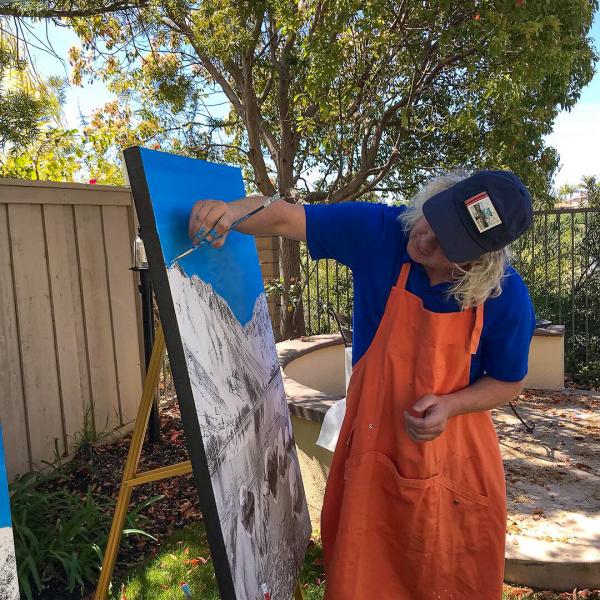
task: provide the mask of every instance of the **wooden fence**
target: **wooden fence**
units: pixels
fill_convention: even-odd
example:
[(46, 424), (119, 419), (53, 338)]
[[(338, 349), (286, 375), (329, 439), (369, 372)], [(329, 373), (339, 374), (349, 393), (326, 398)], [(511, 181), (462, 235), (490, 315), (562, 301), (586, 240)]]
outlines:
[(131, 270), (134, 218), (130, 192), (127, 188), (0, 179), (0, 415), (4, 424), (5, 455), (10, 478), (60, 454), (68, 454), (86, 429), (93, 427), (99, 432), (125, 426), (134, 420), (142, 385), (140, 325), (136, 275)]
[[(256, 237), (256, 242), (261, 268), (262, 275), (265, 282), (275, 279), (279, 279), (279, 238), (267, 236)], [(268, 298), (268, 306), (276, 341), (280, 341), (280, 316), (281, 312), (280, 299), (279, 295), (275, 294), (271, 294)]]
[[(107, 186), (0, 179), (0, 416), (4, 424), (4, 439), (7, 467), (10, 479), (60, 455), (68, 455), (88, 431), (106, 432), (125, 427), (134, 420), (141, 392), (143, 372), (143, 343), (136, 275), (130, 270), (135, 229), (135, 216), (129, 189)], [(264, 279), (278, 278), (278, 239), (270, 237), (256, 238)], [(269, 298), (269, 309), (277, 337), (279, 329), (279, 304), (277, 298)]]

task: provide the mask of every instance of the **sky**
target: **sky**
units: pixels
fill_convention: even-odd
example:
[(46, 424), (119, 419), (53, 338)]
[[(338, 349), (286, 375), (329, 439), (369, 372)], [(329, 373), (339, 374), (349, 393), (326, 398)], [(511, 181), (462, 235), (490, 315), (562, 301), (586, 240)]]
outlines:
[[(557, 149), (560, 156), (560, 167), (555, 177), (555, 186), (559, 187), (565, 183), (578, 184), (585, 175), (600, 175), (600, 161), (598, 161), (597, 142), (600, 137), (600, 72), (597, 72), (590, 84), (583, 89), (578, 103), (570, 112), (562, 111), (556, 119), (552, 133), (545, 140)], [(83, 87), (72, 87), (68, 89), (64, 111), (67, 125), (74, 128), (80, 125), (80, 114), (88, 116), (97, 108), (113, 98), (104, 85), (98, 81)], [(56, 53), (66, 59), (68, 50), (72, 45), (78, 45), (78, 37), (67, 28), (39, 23), (34, 28), (35, 33), (45, 42), (48, 36)], [(69, 67), (68, 63), (63, 64), (55, 57), (43, 52), (34, 50), (33, 54), (38, 71), (41, 75), (68, 75)], [(598, 50), (600, 50), (600, 13), (597, 12), (591, 32), (592, 37)]]
[[(553, 132), (546, 139), (548, 144), (554, 146), (558, 151), (561, 161), (561, 166), (555, 180), (556, 188), (566, 183), (575, 184), (579, 183), (582, 177), (588, 175), (600, 176), (600, 161), (598, 157), (598, 141), (600, 137), (600, 63), (596, 66), (598, 71), (590, 83), (582, 91), (579, 101), (570, 112), (564, 111), (559, 114), (554, 125)], [(597, 50), (600, 51), (600, 13), (596, 13), (591, 33)]]

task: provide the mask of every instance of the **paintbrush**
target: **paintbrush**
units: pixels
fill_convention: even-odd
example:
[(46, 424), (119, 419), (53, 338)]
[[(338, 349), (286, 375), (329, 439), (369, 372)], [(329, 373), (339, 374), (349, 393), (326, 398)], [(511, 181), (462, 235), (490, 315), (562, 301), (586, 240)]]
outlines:
[[(210, 240), (205, 239), (201, 239), (197, 244), (193, 244), (192, 247), (177, 256), (171, 261), (171, 265), (187, 256), (200, 247), (210, 244), (222, 238), (226, 234), (237, 227), (240, 224), (249, 218), (253, 216), (277, 200), (281, 198), (280, 194), (276, 194), (266, 199), (264, 203), (252, 211), (233, 222), (231, 226), (220, 234)], [(199, 232), (194, 236), (197, 237)]]

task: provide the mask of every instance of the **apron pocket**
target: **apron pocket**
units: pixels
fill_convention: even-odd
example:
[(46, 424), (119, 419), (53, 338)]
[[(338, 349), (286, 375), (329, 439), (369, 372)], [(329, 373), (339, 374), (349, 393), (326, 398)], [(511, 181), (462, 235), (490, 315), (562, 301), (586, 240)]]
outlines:
[(345, 465), (345, 488), (342, 510), (343, 516), (341, 527), (347, 535), (358, 536), (369, 546), (390, 552), (402, 552), (408, 550), (421, 553), (454, 552), (490, 548), (490, 534), (488, 525), (488, 498), (460, 487), (439, 474), (426, 479), (404, 478), (398, 471), (393, 461), (383, 453), (372, 451), (349, 457)]
[(446, 552), (454, 553), (466, 550), (482, 550), (491, 547), (490, 527), (488, 514), (489, 502), (487, 497), (461, 487), (444, 477), (440, 477), (439, 481), (440, 491), (439, 517), (440, 527), (440, 549)]
[(439, 487), (436, 482), (439, 476), (435, 476), (427, 479), (411, 479), (401, 476), (392, 460), (383, 453), (371, 451), (347, 458), (345, 469), (345, 484), (342, 526), (346, 534), (359, 535), (365, 544), (373, 548), (385, 549), (389, 552), (400, 552), (409, 549), (420, 552), (431, 552), (435, 549), (437, 533), (436, 528), (430, 526), (436, 517), (439, 492)]

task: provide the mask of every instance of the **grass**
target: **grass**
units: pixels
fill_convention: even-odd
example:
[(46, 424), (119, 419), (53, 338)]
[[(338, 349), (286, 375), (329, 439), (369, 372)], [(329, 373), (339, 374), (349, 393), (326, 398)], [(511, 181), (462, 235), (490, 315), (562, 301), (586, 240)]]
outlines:
[[(187, 583), (194, 599), (211, 600), (220, 600), (204, 528), (202, 524), (197, 524), (178, 531), (162, 546), (157, 554), (132, 572), (127, 580), (113, 587), (111, 600), (186, 600), (181, 587), (181, 583)], [(322, 600), (324, 594), (323, 571), (320, 546), (314, 542), (310, 542), (300, 580), (304, 583), (305, 600)]]
[(185, 596), (181, 589), (181, 583), (187, 583), (194, 598), (202, 598), (202, 600), (220, 600), (204, 528), (202, 524), (198, 524), (179, 530), (172, 535), (155, 556), (133, 571), (126, 582), (114, 587), (111, 598), (115, 600), (184, 600)]
[[(196, 524), (190, 527), (177, 531), (160, 549), (155, 556), (133, 571), (126, 581), (114, 587), (112, 600), (186, 600), (181, 588), (181, 583), (188, 583), (193, 599), (212, 600), (220, 600), (203, 524)], [(318, 540), (313, 540), (310, 544), (300, 578), (304, 588), (305, 600), (322, 600), (325, 590), (321, 549)], [(592, 600), (600, 600), (600, 593), (596, 591), (571, 592), (565, 593), (535, 592), (526, 588), (519, 588), (506, 585), (501, 600), (559, 600), (581, 598)]]
[[(220, 600), (204, 528), (202, 524), (197, 524), (187, 528), (177, 531), (161, 548), (157, 554), (143, 565), (135, 569), (127, 580), (113, 587), (111, 600), (185, 600), (181, 587), (181, 583), (187, 583), (194, 599), (211, 600)], [(301, 576), (304, 587), (305, 600), (322, 600), (324, 594), (323, 571), (321, 560), (321, 549), (318, 543), (310, 542)]]

